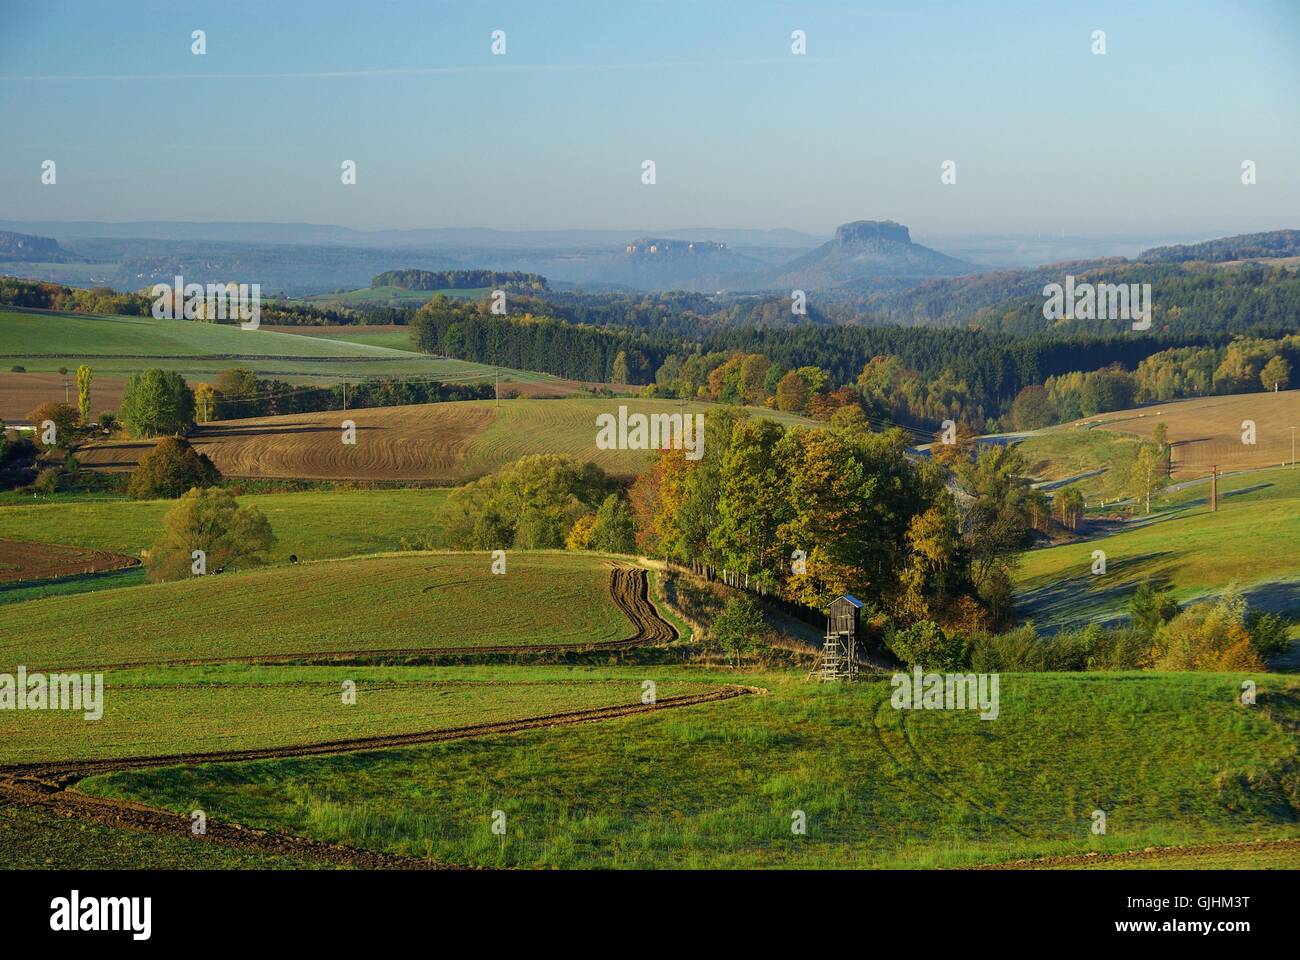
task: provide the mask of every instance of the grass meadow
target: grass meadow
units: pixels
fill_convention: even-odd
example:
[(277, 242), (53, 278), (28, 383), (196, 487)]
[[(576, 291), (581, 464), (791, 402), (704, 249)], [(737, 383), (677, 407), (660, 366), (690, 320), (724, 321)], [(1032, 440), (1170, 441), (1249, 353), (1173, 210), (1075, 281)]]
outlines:
[[(479, 866), (649, 868), (962, 866), (1032, 856), (1104, 852), (1152, 845), (1297, 836), (1295, 724), (1300, 720), (1300, 683), (1283, 675), (1256, 677), (1262, 697), (1253, 709), (1235, 702), (1241, 678), (1231, 675), (1093, 674), (1002, 676), (999, 719), (985, 722), (969, 711), (894, 711), (887, 682), (826, 686), (804, 683), (801, 675), (768, 673), (737, 678), (769, 689), (769, 694), (590, 724), (401, 749), (325, 757), (119, 772), (84, 780), (79, 789), (183, 811), (200, 802), (216, 818), (335, 842)], [(506, 835), (491, 834), (493, 810), (506, 812)], [(1106, 835), (1092, 834), (1093, 810), (1106, 811)], [(791, 832), (798, 810), (806, 816), (806, 834)]]
[[(104, 678), (103, 718), (89, 723), (80, 712), (0, 710), (0, 765), (8, 764), (184, 754), (294, 746), (329, 741), (436, 730), (521, 719), (572, 710), (639, 703), (642, 692), (640, 677), (581, 668), (532, 671), (514, 666), (474, 672), (433, 667), (262, 667), (235, 665), (109, 671)], [(666, 678), (657, 688), (660, 697), (707, 691), (714, 683)], [(346, 680), (355, 684), (355, 703), (345, 703), (342, 694)]]
[(633, 627), (609, 598), (609, 565), (596, 555), (556, 552), (507, 555), (507, 575), (493, 575), (491, 554), (408, 553), (278, 566), (70, 596), (58, 596), (0, 606), (0, 663), (25, 664), (29, 669), (303, 654), (368, 655), (404, 650), (502, 646), (544, 647), (618, 640), (632, 635)]
[[(304, 561), (397, 550), (401, 538), (425, 533), (437, 523), (449, 490), (408, 488), (379, 491), (343, 489), (240, 495), (239, 504), (259, 508), (267, 517), (278, 541), (267, 556), (271, 562), (285, 561), (292, 554)], [(41, 498), (19, 495), (0, 497), (0, 538), (70, 544), (136, 555), (149, 548), (161, 533), (163, 516), (175, 505), (174, 499), (132, 501), (121, 496), (58, 494)]]
[[(235, 325), (130, 317), (0, 310), (0, 357), (8, 367), (18, 362), (29, 371), (46, 372), (87, 363), (100, 375), (124, 376), (151, 366), (179, 372), (194, 384), (233, 366), (245, 367), (263, 377), (307, 384), (326, 384), (375, 377), (421, 377), (455, 381), (492, 380), (497, 369), (487, 365), (410, 352), (408, 342), (400, 350), (360, 340), (353, 342), (340, 338), (299, 336), (262, 329), (244, 330)], [(503, 368), (501, 376), (516, 379), (537, 375)]]
[[(1208, 483), (1200, 483), (1170, 494), (1167, 505), (1149, 517), (1138, 517), (1123, 529), (1104, 538), (1026, 552), (1016, 578), (1019, 613), (1042, 626), (1115, 618), (1141, 582), (1170, 586), (1181, 601), (1221, 591), (1233, 580), (1255, 605), (1300, 616), (1300, 468), (1280, 467), (1225, 477), (1220, 484), (1220, 506), (1217, 513), (1208, 510)], [(1107, 574), (1091, 575), (1094, 549), (1105, 551)]]

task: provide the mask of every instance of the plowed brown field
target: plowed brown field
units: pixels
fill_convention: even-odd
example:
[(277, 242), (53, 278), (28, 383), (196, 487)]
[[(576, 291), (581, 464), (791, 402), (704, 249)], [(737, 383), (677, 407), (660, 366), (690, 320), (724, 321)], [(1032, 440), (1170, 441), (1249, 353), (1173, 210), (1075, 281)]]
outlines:
[[(77, 403), (77, 392), (75, 370), (70, 368), (69, 374), (32, 372), (20, 373), (6, 372), (0, 373), (0, 418), (7, 423), (26, 422), (31, 411), (45, 402), (68, 402), (75, 407)], [(119, 407), (125, 383), (123, 378), (96, 375), (92, 381), (91, 394), (91, 412), (94, 417), (105, 411), (116, 411)], [(65, 392), (65, 381), (69, 384)]]
[(87, 574), (119, 569), (136, 565), (139, 561), (132, 557), (106, 551), (56, 544), (0, 539), (0, 583), (46, 579), (77, 574)]

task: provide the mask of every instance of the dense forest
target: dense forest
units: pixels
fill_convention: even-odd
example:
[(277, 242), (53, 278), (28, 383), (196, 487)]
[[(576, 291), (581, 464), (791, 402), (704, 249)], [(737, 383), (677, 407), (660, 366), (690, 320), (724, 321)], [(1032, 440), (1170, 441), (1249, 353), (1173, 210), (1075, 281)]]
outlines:
[(542, 291), (547, 289), (547, 280), (538, 274), (513, 271), (501, 272), (485, 270), (462, 270), (430, 271), (415, 269), (385, 271), (375, 276), (370, 284), (374, 288), (391, 286), (414, 291), (432, 291), (452, 289), (469, 289), (494, 288)]
[(1168, 246), (1148, 249), (1139, 255), (1138, 260), (1154, 262), (1177, 262), (1196, 261), (1219, 262), (1255, 258), (1268, 258), (1300, 256), (1300, 230), (1288, 229), (1215, 239), (1196, 244)]
[[(410, 323), (413, 344), (422, 351), (480, 362), (538, 370), (575, 379), (651, 385), (650, 394), (774, 406), (827, 418), (845, 399), (832, 396), (839, 389), (857, 390), (869, 415), (929, 433), (948, 417), (982, 430), (1008, 426), (1012, 403), (1023, 389), (1069, 373), (1097, 371), (1117, 365), (1130, 372), (1146, 359), (1175, 347), (1216, 351), (1226, 347), (1231, 337), (1206, 335), (1180, 337), (1123, 334), (1059, 336), (1044, 334), (1018, 338), (982, 330), (851, 326), (728, 329), (693, 339), (614, 326), (575, 324), (530, 315), (490, 315), (483, 305), (436, 298), (418, 310)], [(808, 394), (788, 407), (779, 404), (778, 387), (787, 372), (818, 369), (821, 377), (803, 377)], [(1083, 400), (1090, 413), (1120, 408), (1109, 404), (1122, 397), (1132, 400), (1136, 389), (1103, 392), (1102, 408)], [(792, 396), (803, 396), (793, 380), (786, 385)]]

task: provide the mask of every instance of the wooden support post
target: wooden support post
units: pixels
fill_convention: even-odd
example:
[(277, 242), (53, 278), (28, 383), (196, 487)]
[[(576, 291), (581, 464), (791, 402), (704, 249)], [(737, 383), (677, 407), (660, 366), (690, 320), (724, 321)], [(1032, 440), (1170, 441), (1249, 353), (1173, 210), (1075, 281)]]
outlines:
[(1217, 512), (1217, 465), (1212, 465), (1210, 501), (1210, 508), (1212, 512)]

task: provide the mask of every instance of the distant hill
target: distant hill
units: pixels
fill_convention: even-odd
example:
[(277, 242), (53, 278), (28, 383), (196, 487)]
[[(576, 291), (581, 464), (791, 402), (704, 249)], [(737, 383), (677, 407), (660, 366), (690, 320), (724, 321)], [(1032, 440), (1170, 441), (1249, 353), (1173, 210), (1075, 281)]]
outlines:
[(890, 221), (854, 221), (840, 226), (831, 240), (806, 254), (784, 264), (761, 271), (750, 280), (751, 288), (781, 288), (815, 290), (835, 289), (865, 291), (875, 288), (883, 281), (914, 280), (970, 274), (980, 270), (976, 266), (914, 243), (906, 226)]
[[(1062, 282), (1066, 275), (1095, 282), (1153, 283), (1160, 291), (1157, 310), (1180, 305), (1184, 319), (1190, 320), (1188, 313), (1211, 315), (1212, 311), (1236, 305), (1222, 319), (1243, 328), (1253, 323), (1283, 323), (1288, 315), (1282, 301), (1269, 301), (1273, 285), (1295, 286), (1285, 277), (1259, 281), (1267, 286), (1252, 293), (1254, 277), (1232, 277), (1233, 268), (1214, 265), (1253, 259), (1274, 260), (1300, 256), (1300, 230), (1286, 229), (1214, 239), (1198, 243), (1150, 248), (1132, 260), (1117, 256), (1055, 263), (1027, 269), (988, 272), (952, 278), (930, 279), (904, 289), (878, 291), (868, 296), (861, 305), (870, 312), (889, 321), (909, 325), (959, 326), (974, 322), (1023, 333), (1039, 326), (1033, 315), (1045, 284)], [(1020, 322), (1007, 326), (1007, 314), (1019, 314)]]
[(55, 239), (7, 231), (0, 231), (0, 261), (17, 262), (65, 262), (78, 259), (62, 249)]
[(1284, 229), (1274, 231), (1225, 237), (1194, 244), (1157, 247), (1142, 252), (1137, 259), (1146, 262), (1186, 262), (1190, 261), (1221, 262), (1251, 259), (1268, 259), (1300, 256), (1300, 230)]

